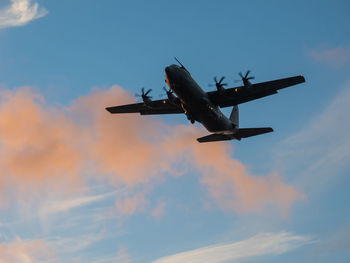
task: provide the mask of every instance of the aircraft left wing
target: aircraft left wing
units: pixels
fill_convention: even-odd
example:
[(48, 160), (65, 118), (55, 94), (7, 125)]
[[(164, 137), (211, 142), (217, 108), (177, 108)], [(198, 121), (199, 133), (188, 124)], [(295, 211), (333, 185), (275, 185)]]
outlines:
[(260, 98), (271, 95), (276, 94), (278, 90), (305, 82), (305, 78), (302, 76), (296, 76), (287, 78), (270, 81), (253, 84), (248, 87), (243, 86), (227, 89), (221, 92), (219, 91), (213, 91), (207, 93), (211, 101), (216, 105), (220, 107), (227, 107), (231, 106), (236, 105)]
[(162, 99), (164, 100), (158, 100), (146, 102), (118, 106), (108, 107), (107, 106), (106, 110), (113, 114), (124, 113), (139, 113), (142, 115), (168, 114), (184, 113), (184, 112), (178, 101), (171, 102), (167, 99)]

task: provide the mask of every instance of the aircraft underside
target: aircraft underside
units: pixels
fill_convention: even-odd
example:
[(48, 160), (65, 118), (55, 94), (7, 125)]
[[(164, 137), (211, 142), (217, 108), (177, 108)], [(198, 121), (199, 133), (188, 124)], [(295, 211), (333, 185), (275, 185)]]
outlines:
[[(166, 81), (170, 89), (163, 88), (166, 92), (168, 99), (157, 100), (153, 101), (149, 95), (151, 89), (145, 91), (143, 87), (140, 96), (144, 102), (105, 108), (111, 113), (139, 113), (142, 115), (165, 114), (176, 114), (181, 113), (185, 114), (191, 123), (198, 122), (202, 124), (212, 134), (196, 139), (200, 142), (208, 142), (223, 141), (235, 139), (239, 140), (249, 137), (271, 132), (274, 130), (270, 127), (254, 128), (239, 128), (239, 119), (238, 104), (243, 103), (275, 94), (281, 89), (305, 82), (304, 76), (297, 76), (253, 84), (249, 81), (255, 78), (250, 76), (248, 70), (244, 76), (241, 72), (239, 74), (244, 85), (226, 89), (227, 83), (223, 83), (224, 77), (219, 80), (214, 76), (216, 91), (204, 92), (192, 77), (187, 69), (180, 63), (181, 66), (173, 65), (166, 67)], [(220, 107), (231, 107), (233, 106), (232, 112), (229, 118), (221, 112)]]

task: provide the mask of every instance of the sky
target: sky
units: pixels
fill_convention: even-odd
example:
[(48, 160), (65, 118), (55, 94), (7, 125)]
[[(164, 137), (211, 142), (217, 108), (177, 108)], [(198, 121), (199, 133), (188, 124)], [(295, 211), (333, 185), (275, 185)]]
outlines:
[[(0, 263), (69, 262), (125, 263), (232, 262), (348, 262), (350, 255), (350, 217), (349, 198), (350, 144), (348, 139), (350, 127), (350, 5), (349, 1), (182, 1), (0, 0)], [(165, 67), (175, 63), (174, 56), (178, 57), (203, 89), (210, 92), (214, 76), (225, 76), (229, 86), (237, 85), (238, 72), (250, 69), (258, 82), (304, 74), (306, 83), (282, 90), (276, 95), (240, 105), (240, 127), (273, 127), (275, 132), (239, 141), (199, 144), (195, 139), (209, 133), (197, 123), (192, 126), (184, 115), (161, 116), (111, 115), (105, 111), (105, 107), (138, 101), (134, 95), (143, 87), (153, 90), (151, 95), (156, 99), (163, 93)], [(222, 111), (226, 114), (231, 113), (229, 108)]]

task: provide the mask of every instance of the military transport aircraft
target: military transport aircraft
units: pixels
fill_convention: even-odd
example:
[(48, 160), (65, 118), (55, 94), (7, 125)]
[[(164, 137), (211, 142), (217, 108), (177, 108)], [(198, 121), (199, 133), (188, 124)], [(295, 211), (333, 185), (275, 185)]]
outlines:
[[(253, 84), (249, 81), (255, 78), (249, 75), (249, 69), (244, 76), (241, 72), (239, 74), (244, 85), (226, 89), (227, 83), (223, 83), (224, 77), (219, 80), (214, 76), (216, 91), (205, 92), (192, 77), (189, 71), (184, 67), (182, 63), (175, 58), (179, 65), (171, 65), (165, 68), (165, 77), (169, 90), (165, 89), (168, 99), (152, 100), (149, 94), (152, 90), (147, 91), (143, 88), (140, 96), (144, 102), (105, 108), (111, 113), (139, 113), (142, 115), (169, 114), (184, 113), (191, 123), (199, 122), (212, 134), (196, 139), (200, 142), (208, 142), (230, 140), (235, 139), (239, 140), (249, 137), (274, 131), (271, 127), (255, 128), (239, 128), (239, 119), (238, 104), (239, 104), (271, 95), (276, 94), (277, 90), (305, 82), (304, 76), (297, 76), (270, 81)], [(233, 109), (229, 118), (228, 118), (221, 112), (220, 107), (228, 107), (233, 105)]]

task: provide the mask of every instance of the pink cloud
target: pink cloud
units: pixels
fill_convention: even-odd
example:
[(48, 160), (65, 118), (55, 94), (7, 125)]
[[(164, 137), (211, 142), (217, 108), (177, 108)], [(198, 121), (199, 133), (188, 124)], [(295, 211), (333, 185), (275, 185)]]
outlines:
[[(78, 98), (71, 106), (65, 109), (52, 108), (46, 105), (42, 96), (25, 87), (14, 91), (5, 91), (0, 94), (0, 139), (1, 143), (0, 154), (0, 188), (9, 188), (8, 182), (12, 182), (20, 189), (20, 193), (27, 193), (35, 187), (37, 196), (40, 196), (39, 186), (50, 185), (50, 191), (74, 192), (83, 187), (85, 174), (93, 175), (97, 180), (108, 182), (115, 186), (123, 186), (130, 190), (123, 199), (117, 199), (115, 203), (119, 213), (129, 215), (146, 209), (148, 203), (145, 196), (167, 174), (179, 175), (175, 168), (180, 162), (182, 167), (196, 169), (201, 175), (201, 183), (206, 186), (210, 195), (222, 209), (242, 213), (260, 211), (269, 206), (276, 207), (285, 214), (295, 201), (304, 197), (292, 186), (284, 183), (279, 175), (257, 176), (251, 174), (244, 164), (232, 157), (233, 147), (231, 143), (220, 143), (200, 144), (194, 139), (204, 133), (198, 126), (168, 125), (154, 118), (131, 115), (112, 115), (105, 111), (106, 106), (133, 102), (132, 96), (119, 87), (115, 86), (107, 90), (95, 90), (89, 95)], [(130, 194), (137, 186), (145, 189), (134, 195)], [(160, 206), (154, 214), (161, 214), (162, 210)]]
[(13, 241), (14, 242), (8, 243), (0, 243), (0, 262), (23, 262), (34, 263), (43, 262), (41, 263), (48, 262), (52, 262), (56, 257), (54, 251), (47, 245), (45, 241), (42, 240), (24, 241), (18, 238)]

